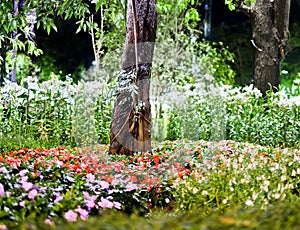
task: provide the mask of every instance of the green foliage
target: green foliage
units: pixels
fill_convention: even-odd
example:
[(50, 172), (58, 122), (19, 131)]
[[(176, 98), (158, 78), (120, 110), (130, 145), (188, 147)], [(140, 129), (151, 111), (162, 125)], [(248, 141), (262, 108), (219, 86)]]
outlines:
[[(226, 88), (226, 86), (221, 87), (199, 82), (185, 87), (181, 92), (186, 98), (176, 96), (181, 102), (182, 106), (178, 107), (174, 105), (168, 111), (170, 119), (176, 116), (176, 119), (181, 121), (180, 124), (175, 126), (176, 122), (169, 122), (167, 128), (167, 137), (173, 137), (175, 133), (182, 134), (181, 138), (186, 138), (194, 140), (204, 139), (205, 140), (216, 140), (227, 139), (273, 146), (299, 146), (300, 134), (300, 124), (298, 119), (300, 110), (298, 97), (289, 97), (283, 90), (276, 94), (269, 92), (266, 98), (263, 98), (259, 92), (251, 87), (241, 88)], [(171, 99), (177, 93), (174, 93), (165, 98), (165, 103), (171, 103)], [(181, 128), (179, 133), (177, 126)]]
[(294, 103), (289, 103), (286, 96), (280, 96), (280, 94), (273, 94), (269, 92), (267, 98), (255, 97), (251, 96), (245, 101), (237, 101), (237, 105), (229, 104), (228, 109), (229, 116), (228, 117), (228, 138), (239, 141), (246, 141), (265, 145), (276, 146), (299, 146), (299, 118), (298, 120), (300, 104), (296, 105), (297, 98), (295, 98)]
[[(35, 68), (32, 62), (30, 57), (25, 55), (19, 54), (13, 62), (11, 58), (7, 58), (6, 63), (6, 70), (10, 72), (13, 69), (14, 65), (15, 64), (16, 64), (17, 80), (17, 82), (20, 82), (24, 75), (25, 76), (29, 76), (34, 73)], [(19, 74), (20, 73), (22, 74)]]
[(95, 55), (101, 55), (104, 47), (109, 51), (118, 48), (120, 44), (123, 44), (125, 40), (125, 36), (120, 36), (120, 34), (125, 34), (125, 26), (126, 22), (125, 17), (126, 13), (125, 5), (125, 1), (116, 0), (110, 1), (106, 1), (100, 0), (95, 4), (95, 9), (100, 15), (101, 19), (98, 21), (94, 21), (94, 16), (93, 11), (89, 12), (77, 22), (78, 26), (77, 33), (80, 31), (89, 32), (93, 38), (90, 39), (95, 39), (95, 49), (100, 49), (98, 52), (94, 49)]
[(295, 23), (291, 25), (291, 29), (290, 30), (292, 34), (292, 35), (289, 40), (289, 51), (286, 55), (281, 65), (281, 84), (282, 88), (286, 88), (288, 92), (292, 95), (297, 96), (300, 92), (298, 88), (300, 83), (296, 83), (300, 77), (300, 68), (298, 62), (298, 57), (300, 54), (300, 41), (299, 37), (300, 33), (300, 26)]
[[(172, 89), (169, 93), (156, 89), (153, 99), (155, 103), (152, 111), (153, 123), (153, 138), (157, 140), (171, 139), (210, 140), (216, 140), (229, 139), (273, 146), (299, 146), (299, 135), (300, 124), (298, 119), (300, 111), (298, 97), (286, 95), (284, 89), (275, 94), (270, 92), (264, 99), (252, 86), (244, 88), (234, 88), (227, 86), (219, 86), (214, 83), (214, 78), (208, 75), (204, 75), (201, 80)], [(113, 103), (111, 99), (113, 90), (109, 90), (105, 84), (98, 81), (73, 83), (58, 80), (57, 76), (52, 76), (51, 80), (39, 84), (36, 78), (26, 78), (21, 85), (9, 83), (1, 90), (0, 118), (1, 130), (1, 149), (18, 149), (23, 145), (27, 147), (70, 145), (89, 146), (99, 143), (108, 143)], [(161, 83), (160, 87), (165, 90), (169, 87)], [(155, 80), (151, 84), (156, 87)]]
[(173, 110), (174, 111), (170, 112), (170, 116), (168, 120), (167, 127), (167, 134), (166, 139), (170, 140), (174, 140), (182, 138), (181, 137), (181, 126), (182, 122), (180, 117), (178, 116), (177, 112)]
[(251, 6), (249, 5), (257, 0), (225, 0), (225, 4), (228, 5), (228, 8), (233, 11), (234, 10), (239, 7), (240, 4), (245, 4), (247, 6)]
[[(6, 73), (10, 72), (16, 61), (16, 60), (10, 51), (13, 50), (18, 54), (19, 52), (23, 52), (27, 55), (32, 55), (37, 56), (42, 54), (42, 50), (38, 49), (32, 37), (32, 31), (30, 31), (28, 20), (28, 15), (32, 9), (36, 11), (36, 15), (32, 14), (30, 19), (33, 26), (36, 24), (36, 28), (43, 28), (48, 34), (53, 30), (57, 31), (57, 28), (55, 24), (55, 18), (60, 15), (66, 19), (73, 17), (77, 19), (84, 17), (89, 11), (89, 5), (79, 0), (53, 1), (50, 1), (46, 3), (42, 3), (36, 0), (32, 0), (24, 1), (24, 6), (21, 7), (18, 0), (18, 10), (14, 11), (14, 1), (3, 0), (0, 4), (0, 13), (1, 15), (0, 22), (2, 26), (0, 32), (0, 38), (1, 54), (0, 65), (4, 65), (4, 59), (8, 59), (8, 62), (14, 64), (6, 70)], [(15, 37), (11, 37), (13, 33), (15, 33)]]
[(235, 73), (232, 69), (229, 64), (235, 63), (234, 62), (234, 57), (232, 53), (228, 50), (228, 47), (224, 47), (223, 43), (222, 42), (216, 43), (211, 43), (203, 41), (204, 42), (199, 43), (199, 48), (200, 56), (197, 60), (200, 69), (203, 66), (207, 67), (206, 68), (206, 72), (210, 74), (214, 77), (217, 82), (221, 82), (224, 84), (230, 85), (234, 85), (234, 81)]
[(200, 21), (200, 17), (197, 8), (203, 2), (187, 0), (185, 1), (157, 1), (157, 9), (159, 18), (158, 25), (156, 45), (153, 62), (153, 79), (157, 79), (159, 83), (163, 82), (168, 84), (179, 85), (184, 85), (193, 82), (197, 79), (196, 73), (204, 74), (208, 73), (214, 76), (217, 81), (229, 84), (234, 83), (234, 78), (235, 74), (229, 64), (234, 61), (233, 56), (222, 43), (213, 43), (200, 39), (201, 33), (198, 26)]
[(97, 132), (99, 136), (99, 142), (101, 143), (108, 144), (110, 140), (110, 124), (112, 117), (112, 107), (113, 109), (112, 101), (105, 96), (105, 94), (99, 94), (96, 107), (95, 114), (95, 119), (96, 123), (95, 126), (97, 130)]
[(112, 100), (107, 96), (107, 92), (101, 83), (95, 82), (72, 84), (70, 81), (62, 81), (58, 79), (60, 76), (51, 75), (51, 80), (46, 81), (39, 83), (37, 78), (31, 77), (24, 79), (20, 85), (8, 82), (1, 90), (0, 105), (0, 121), (1, 127), (0, 134), (2, 151), (5, 150), (18, 149), (24, 147), (40, 147), (45, 146), (53, 147), (61, 145), (76, 146), (90, 146), (99, 143), (108, 143), (109, 139), (109, 133), (112, 110)]
[(100, 225), (102, 230), (121, 229), (147, 229), (151, 230), (170, 229), (178, 230), (185, 229), (258, 229), (270, 229), (279, 230), (284, 228), (294, 230), (298, 229), (300, 223), (297, 217), (299, 215), (300, 203), (298, 199), (286, 202), (280, 202), (263, 210), (254, 207), (246, 209), (243, 207), (237, 207), (229, 209), (224, 214), (208, 213), (206, 208), (202, 208), (196, 209), (176, 215), (170, 213), (160, 212), (156, 212), (149, 218), (141, 217), (135, 214), (131, 215), (124, 214), (112, 210), (108, 210), (102, 213), (100, 217), (94, 217), (87, 220), (74, 223), (67, 223), (62, 220), (56, 220), (54, 226), (47, 225), (40, 219), (31, 217), (17, 229), (28, 229), (33, 226), (37, 226), (41, 229), (49, 230), (49, 228), (66, 230), (81, 229), (94, 230), (99, 229)]
[(72, 92), (67, 92), (66, 90), (71, 88), (68, 82), (59, 82), (54, 75), (53, 78), (49, 81), (39, 84), (35, 78), (27, 78), (22, 85), (18, 85), (15, 83), (9, 83), (6, 87), (1, 89), (1, 104), (0, 115), (2, 122), (2, 131), (3, 136), (10, 136), (16, 138), (21, 143), (28, 143), (27, 139), (29, 138), (33, 140), (41, 140), (41, 143), (48, 142), (54, 145), (67, 144), (71, 144), (71, 118), (69, 96)]
[(170, 0), (166, 1), (157, 1), (156, 4), (159, 18), (158, 23), (157, 42), (162, 42), (166, 39), (173, 38), (176, 42), (180, 42), (181, 44), (189, 42), (190, 35), (193, 34), (196, 36), (201, 32), (197, 28), (197, 24), (200, 20), (200, 16), (197, 10), (197, 6), (198, 6), (203, 2), (196, 0), (177, 0), (175, 1)]

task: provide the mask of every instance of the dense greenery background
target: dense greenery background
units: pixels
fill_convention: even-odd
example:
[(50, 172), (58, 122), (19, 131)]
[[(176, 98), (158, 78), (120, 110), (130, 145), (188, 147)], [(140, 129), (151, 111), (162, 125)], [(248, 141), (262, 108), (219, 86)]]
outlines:
[[(46, 71), (46, 75), (50, 72), (59, 73), (63, 73), (63, 75), (72, 74), (73, 78), (77, 79), (81, 77), (82, 68), (87, 68), (91, 66), (94, 59), (93, 54), (91, 40), (90, 36), (86, 34), (75, 34), (76, 28), (75, 21), (59, 21), (58, 32), (52, 32), (49, 37), (41, 29), (37, 34), (37, 41), (44, 51), (44, 55), (39, 58), (37, 63), (38, 65), (47, 66)], [(236, 72), (235, 81), (237, 85), (243, 85), (250, 84), (252, 80), (252, 68), (253, 60), (251, 40), (251, 25), (248, 17), (242, 13), (234, 12), (230, 11), (223, 1), (214, 1), (212, 7), (212, 36), (211, 40), (217, 42), (221, 41), (235, 54), (235, 62), (231, 65)], [(283, 62), (282, 69), (287, 70), (289, 74), (282, 74), (282, 84), (291, 85), (293, 79), (297, 78), (297, 74), (299, 70), (298, 60), (300, 59), (300, 20), (299, 15), (300, 5), (299, 1), (292, 1), (290, 21), (290, 39), (289, 52)], [(202, 6), (197, 7), (202, 19), (197, 25), (198, 29), (203, 30), (203, 21), (205, 12)], [(51, 67), (52, 62), (57, 63)]]

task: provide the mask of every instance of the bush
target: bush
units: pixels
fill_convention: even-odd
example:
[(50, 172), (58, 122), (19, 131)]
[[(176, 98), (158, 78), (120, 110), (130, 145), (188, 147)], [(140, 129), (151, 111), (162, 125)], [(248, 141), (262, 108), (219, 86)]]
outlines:
[(88, 146), (100, 143), (107, 143), (109, 135), (109, 124), (111, 119), (112, 107), (111, 99), (104, 98), (105, 92), (101, 82), (80, 82), (77, 84), (67, 81), (60, 81), (57, 76), (52, 75), (51, 80), (39, 83), (36, 78), (26, 78), (21, 85), (9, 82), (0, 89), (0, 123), (1, 127), (0, 134), (0, 138), (9, 142), (1, 142), (1, 150), (5, 150), (17, 149), (25, 147), (40, 147), (45, 144), (49, 147), (65, 145), (72, 146)]
[(189, 84), (182, 88), (180, 92), (184, 96), (181, 103), (183, 106), (179, 107), (170, 102), (173, 99), (166, 98), (163, 103), (168, 103), (171, 109), (168, 110), (169, 116), (169, 122), (167, 128), (167, 136), (173, 136), (178, 130), (171, 119), (176, 115), (177, 120), (181, 120), (181, 128), (182, 138), (197, 140), (221, 140), (225, 139), (255, 143), (263, 145), (291, 147), (299, 146), (300, 134), (300, 125), (299, 116), (300, 110), (299, 97), (290, 97), (283, 90), (276, 93), (269, 92), (266, 97), (262, 97), (259, 91), (251, 86), (243, 88), (235, 88), (225, 85), (221, 86), (217, 86), (212, 83), (201, 81), (195, 84)]
[[(299, 116), (300, 112), (299, 97), (294, 97), (286, 94), (284, 90), (274, 93), (269, 92), (266, 97), (262, 97), (258, 90), (252, 86), (241, 88), (223, 85), (219, 86), (215, 83), (214, 78), (204, 74), (197, 82), (171, 88), (170, 92), (161, 92), (153, 95), (151, 100), (154, 105), (152, 112), (153, 122), (153, 138), (160, 140), (169, 139), (210, 140), (215, 141), (227, 139), (254, 143), (264, 145), (290, 147), (299, 146), (300, 134), (300, 125)], [(5, 87), (1, 87), (0, 110), (0, 126), (1, 150), (18, 149), (24, 147), (39, 147), (43, 146), (54, 147), (63, 145), (70, 146), (92, 146), (99, 143), (108, 144), (110, 135), (110, 123), (112, 118), (113, 102), (110, 87), (100, 81), (82, 82), (76, 84), (66, 81), (60, 81), (53, 75), (51, 80), (39, 84), (35, 78), (28, 78), (20, 85), (8, 82)]]

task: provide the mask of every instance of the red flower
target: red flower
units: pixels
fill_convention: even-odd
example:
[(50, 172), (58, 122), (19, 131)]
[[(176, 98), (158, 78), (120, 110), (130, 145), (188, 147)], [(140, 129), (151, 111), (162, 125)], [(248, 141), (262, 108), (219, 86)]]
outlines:
[(160, 157), (157, 155), (155, 155), (154, 158), (154, 162), (158, 164), (160, 161)]

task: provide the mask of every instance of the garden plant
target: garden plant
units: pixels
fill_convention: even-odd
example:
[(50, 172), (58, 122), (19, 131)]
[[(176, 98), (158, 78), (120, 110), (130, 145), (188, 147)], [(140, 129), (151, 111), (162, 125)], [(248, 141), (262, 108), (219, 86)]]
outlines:
[[(18, 24), (6, 25), (0, 35), (0, 44), (5, 44), (5, 53), (1, 52), (1, 76), (4, 84), (0, 88), (0, 230), (13, 229), (299, 229), (300, 199), (300, 95), (299, 72), (290, 78), (291, 87), (282, 85), (276, 90), (261, 91), (251, 84), (244, 86), (235, 85), (235, 71), (231, 67), (236, 58), (223, 43), (203, 40), (198, 26), (201, 20), (198, 10), (201, 1), (188, 0), (180, 1), (155, 1), (159, 16), (149, 92), (151, 108), (151, 149), (147, 151), (131, 151), (129, 155), (110, 152), (111, 125), (114, 113), (113, 107), (119, 105), (120, 87), (125, 86), (119, 81), (123, 76), (127, 81), (128, 74), (135, 75), (134, 71), (120, 71), (121, 55), (119, 44), (124, 43), (124, 37), (118, 36), (125, 31), (125, 2), (93, 0), (89, 3), (73, 0), (53, 1), (47, 6), (36, 1), (25, 0), (23, 9), (17, 17)], [(22, 42), (22, 38), (9, 40), (7, 34), (16, 30), (20, 33), (26, 32), (27, 25), (24, 12), (32, 8), (49, 13), (37, 17), (38, 28), (43, 27), (49, 33), (56, 29), (54, 13), (62, 20), (77, 19), (78, 32), (86, 32), (90, 34), (95, 56), (95, 64), (81, 73), (81, 80), (69, 74), (52, 71), (53, 63), (44, 71), (38, 63), (32, 63), (30, 55), (42, 53), (33, 41)], [(13, 4), (5, 0), (0, 6), (7, 17), (12, 17), (9, 8)], [(19, 74), (16, 82), (9, 80), (7, 75), (14, 67)], [(28, 56), (19, 53), (15, 59), (8, 53), (11, 45), (17, 51), (27, 52)], [(240, 1), (226, 1), (232, 6), (242, 6)], [(52, 13), (46, 11), (50, 6), (57, 10)], [(134, 94), (136, 89), (134, 84), (129, 84)], [(46, 62), (47, 57), (42, 57), (39, 62)], [(255, 3), (246, 0), (247, 5)], [(74, 12), (69, 10), (73, 7), (77, 8)]]

